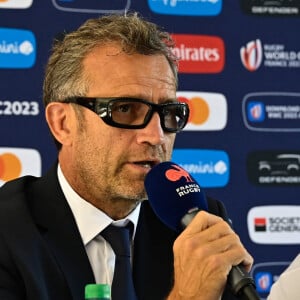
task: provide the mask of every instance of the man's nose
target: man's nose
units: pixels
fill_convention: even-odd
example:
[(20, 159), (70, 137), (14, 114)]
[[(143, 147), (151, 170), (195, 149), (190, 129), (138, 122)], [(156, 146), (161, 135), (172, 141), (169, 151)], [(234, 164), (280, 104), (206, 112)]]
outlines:
[(148, 143), (152, 145), (160, 145), (164, 143), (165, 141), (165, 133), (163, 129), (162, 128), (159, 115), (157, 112), (154, 112), (151, 118), (151, 119), (145, 128), (139, 130), (138, 138), (137, 139), (138, 143)]

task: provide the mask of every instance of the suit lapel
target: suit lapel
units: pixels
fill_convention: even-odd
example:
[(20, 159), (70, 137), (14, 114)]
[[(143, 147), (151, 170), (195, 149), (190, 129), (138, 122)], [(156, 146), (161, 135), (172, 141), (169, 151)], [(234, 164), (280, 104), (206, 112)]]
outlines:
[(41, 229), (44, 239), (53, 253), (60, 268), (66, 279), (72, 295), (72, 299), (76, 299), (81, 300), (84, 296), (84, 288), (86, 284), (95, 282), (93, 274), (87, 255), (74, 219), (72, 213), (62, 192), (59, 185), (56, 173), (56, 166), (50, 170), (46, 176), (39, 180), (32, 191), (31, 199), (33, 216), (37, 224)]
[[(149, 300), (158, 300), (165, 299), (173, 286), (173, 244), (179, 233), (177, 233), (168, 228), (157, 219), (147, 200), (142, 203), (134, 245), (133, 273), (136, 292), (137, 292), (138, 299)], [(209, 212), (221, 216), (227, 221), (227, 214), (223, 205), (219, 202), (209, 198), (208, 200)]]
[(165, 299), (169, 292), (172, 286), (173, 276), (173, 254), (172, 250), (174, 241), (178, 234), (169, 229), (160, 222), (154, 214), (147, 201), (142, 203), (138, 225), (134, 243), (133, 276), (138, 299), (149, 300), (154, 300)]
[[(45, 241), (49, 246), (66, 281), (72, 295), (72, 300), (82, 300), (84, 293), (84, 288), (86, 284), (95, 282), (91, 267), (74, 218), (60, 187), (57, 179), (56, 166), (54, 166), (45, 176), (35, 182), (30, 190), (29, 200), (33, 218), (38, 226)], [(172, 287), (173, 273), (173, 244), (178, 234), (168, 228), (162, 223), (158, 219), (153, 212), (147, 200), (142, 203), (135, 239), (134, 244), (133, 273), (134, 281), (138, 299), (149, 300), (157, 299), (155, 300), (165, 299)], [(213, 201), (209, 201), (209, 210), (214, 213), (220, 214), (220, 208)], [(226, 215), (226, 211), (221, 211), (221, 215)]]

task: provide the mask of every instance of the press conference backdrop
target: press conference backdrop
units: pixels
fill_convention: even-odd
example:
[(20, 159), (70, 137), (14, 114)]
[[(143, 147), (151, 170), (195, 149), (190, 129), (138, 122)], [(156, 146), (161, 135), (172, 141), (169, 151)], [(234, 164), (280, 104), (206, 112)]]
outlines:
[(300, 208), (299, 204), (300, 180), (300, 0), (269, 1), (265, 0), (0, 0), (0, 185), (13, 178), (28, 174), (38, 176), (45, 172), (56, 160), (56, 151), (44, 120), (42, 97), (42, 85), (44, 69), (53, 40), (64, 32), (76, 29), (85, 19), (112, 12), (122, 14), (129, 10), (139, 11), (146, 19), (157, 23), (172, 33), (177, 45), (175, 51), (180, 57), (178, 98), (188, 103), (191, 110), (191, 117), (185, 130), (177, 136), (173, 160), (191, 172), (208, 194), (223, 201), (226, 205), (234, 226), (245, 245), (254, 256), (255, 262), (252, 273), (262, 300), (268, 295), (271, 285), (300, 250)]

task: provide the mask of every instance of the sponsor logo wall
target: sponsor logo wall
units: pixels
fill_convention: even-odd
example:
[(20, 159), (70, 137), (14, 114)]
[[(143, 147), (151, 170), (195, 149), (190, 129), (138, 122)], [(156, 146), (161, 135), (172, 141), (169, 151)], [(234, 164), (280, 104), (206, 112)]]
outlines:
[(299, 49), (292, 48), (285, 43), (281, 42), (262, 43), (261, 39), (257, 39), (247, 42), (246, 46), (242, 46), (240, 51), (242, 63), (247, 70), (252, 72), (258, 70), (262, 66), (266, 68), (300, 68), (300, 53)]
[(60, 34), (78, 27), (86, 19), (108, 13), (125, 13), (130, 10), (138, 11), (146, 18), (157, 23), (171, 33), (176, 43), (174, 53), (180, 57), (178, 99), (189, 104), (191, 115), (186, 127), (177, 137), (172, 160), (190, 172), (207, 194), (224, 202), (235, 229), (240, 235), (243, 242), (255, 258), (255, 264), (252, 271), (262, 299), (266, 298), (271, 287), (283, 270), (299, 251), (300, 205), (300, 39), (297, 29), (300, 25), (300, 5), (298, 0), (284, 0), (278, 1), (256, 0), (225, 1), (221, 0), (102, 0), (22, 0), (0, 0), (0, 83), (0, 186), (12, 179), (25, 175), (39, 176), (47, 171), (56, 160), (56, 151), (44, 120), (42, 97), (42, 82), (45, 66), (53, 40)]
[(176, 43), (174, 51), (177, 57), (180, 57), (179, 68), (179, 73), (218, 73), (222, 71), (224, 67), (225, 61), (225, 50), (223, 40), (220, 38), (215, 36), (179, 34), (173, 34), (172, 36)]
[(257, 291), (258, 291), (261, 297), (261, 300), (266, 300), (267, 297), (269, 293), (273, 283), (277, 280), (281, 273), (288, 267), (291, 262), (292, 261), (276, 261), (272, 262), (268, 261), (263, 263), (254, 264), (250, 274), (251, 274), (255, 282)]
[(200, 183), (202, 187), (223, 187), (228, 183), (230, 171), (229, 160), (227, 153), (221, 150), (185, 149), (175, 149), (172, 158), (172, 160), (176, 162), (183, 168), (189, 172), (194, 177), (196, 181)]
[(1, 39), (0, 46), (0, 68), (15, 68), (19, 69), (24, 68), (29, 68), (33, 66), (35, 62), (36, 56), (36, 44), (34, 34), (30, 31), (22, 29), (4, 28), (0, 28), (0, 35)]
[(272, 205), (268, 206), (260, 206), (251, 208), (248, 214), (248, 228), (250, 237), (253, 242), (260, 244), (277, 244), (281, 245), (292, 244), (300, 244), (300, 207), (292, 205)]
[(175, 0), (147, 0), (151, 10), (156, 13), (170, 15), (193, 16), (212, 16), (217, 15), (221, 12), (223, 0), (202, 0), (198, 1), (190, 0), (185, 1)]
[(15, 179), (22, 176), (30, 175), (37, 176), (41, 176), (41, 157), (38, 151), (34, 149), (14, 148), (0, 147), (0, 187), (6, 182), (10, 180)]
[(188, 103), (190, 110), (190, 115), (188, 123), (184, 129), (186, 131), (197, 131), (201, 130), (203, 131), (210, 130), (214, 131), (224, 129), (227, 123), (227, 103), (224, 95), (217, 93), (191, 91), (177, 91), (177, 98), (182, 102)]
[(23, 0), (21, 1), (17, 0), (1, 0), (0, 4), (0, 8), (13, 9), (24, 9), (29, 8), (32, 4), (33, 0)]
[(300, 131), (299, 123), (300, 117), (300, 93), (278, 92), (262, 92), (260, 93), (251, 93), (244, 96), (243, 103), (243, 116), (245, 125), (250, 130), (263, 131), (292, 132), (296, 132)]

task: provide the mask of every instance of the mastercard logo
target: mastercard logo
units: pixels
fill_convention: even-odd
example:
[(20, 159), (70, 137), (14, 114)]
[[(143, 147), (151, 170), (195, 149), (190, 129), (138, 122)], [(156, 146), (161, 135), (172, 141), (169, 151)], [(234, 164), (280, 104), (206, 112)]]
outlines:
[(19, 177), (21, 174), (22, 169), (22, 165), (20, 160), (17, 156), (12, 153), (5, 153), (1, 155), (0, 156), (0, 179), (4, 181), (8, 181)]
[(18, 8), (24, 9), (29, 8), (32, 4), (33, 0), (0, 0), (0, 8), (15, 8), (20, 9)]
[(210, 109), (208, 104), (203, 98), (199, 97), (194, 97), (190, 99), (189, 99), (185, 97), (180, 97), (179, 95), (178, 99), (181, 103), (182, 102), (189, 104), (190, 114), (188, 122), (193, 124), (200, 125), (204, 123), (208, 120)]
[(184, 130), (222, 130), (226, 126), (227, 120), (227, 103), (224, 95), (218, 93), (198, 92), (189, 92), (179, 91), (177, 93), (177, 97), (180, 102), (186, 103), (189, 105), (190, 113), (189, 119), (187, 124)]
[(22, 176), (28, 175), (39, 176), (41, 175), (41, 159), (40, 155), (38, 151), (34, 149), (20, 148), (0, 148), (0, 187), (4, 183)]

